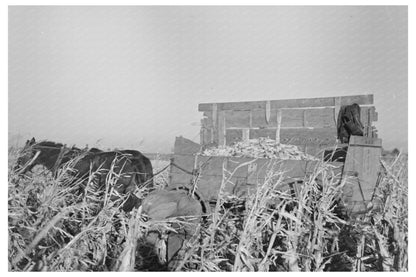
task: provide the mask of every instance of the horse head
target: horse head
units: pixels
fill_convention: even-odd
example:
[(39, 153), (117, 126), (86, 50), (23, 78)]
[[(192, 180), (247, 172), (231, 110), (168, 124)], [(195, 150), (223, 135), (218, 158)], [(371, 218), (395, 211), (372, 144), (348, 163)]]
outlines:
[(27, 172), (32, 170), (36, 165), (42, 165), (51, 170), (55, 167), (57, 162), (61, 155), (62, 151), (67, 148), (62, 144), (48, 141), (36, 142), (35, 138), (31, 138), (33, 139), (27, 141), (21, 152), (16, 164), (15, 169), (19, 174), (23, 174)]

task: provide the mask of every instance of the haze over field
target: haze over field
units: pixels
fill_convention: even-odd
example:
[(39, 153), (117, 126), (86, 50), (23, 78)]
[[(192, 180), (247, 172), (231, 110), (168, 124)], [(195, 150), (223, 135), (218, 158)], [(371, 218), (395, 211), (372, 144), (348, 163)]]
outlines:
[(27, 138), (48, 139), (68, 144), (139, 149), (144, 152), (170, 152), (176, 136), (181, 135), (198, 142), (200, 114), (197, 103), (212, 102), (266, 100), (365, 94), (374, 94), (376, 108), (379, 113), (377, 127), (386, 149), (397, 147), (407, 150), (408, 122), (408, 68), (407, 7), (372, 6), (258, 7), (127, 6), (121, 7), (64, 7), (37, 7), (9, 6), (9, 144), (23, 143)]

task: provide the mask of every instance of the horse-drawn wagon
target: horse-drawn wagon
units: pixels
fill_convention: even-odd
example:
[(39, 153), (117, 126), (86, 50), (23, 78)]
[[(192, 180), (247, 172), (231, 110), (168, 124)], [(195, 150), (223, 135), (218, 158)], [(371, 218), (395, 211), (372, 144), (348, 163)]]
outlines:
[[(204, 114), (201, 121), (200, 140), (199, 144), (182, 137), (176, 138), (171, 164), (169, 187), (187, 187), (193, 191), (197, 191), (203, 199), (210, 202), (216, 200), (225, 173), (233, 172), (232, 176), (227, 176), (224, 193), (234, 194), (243, 192), (247, 193), (266, 177), (268, 165), (272, 161), (278, 162), (281, 170), (285, 172), (282, 188), (289, 186), (294, 192), (304, 178), (313, 171), (317, 163), (324, 161), (332, 164), (340, 176), (339, 180), (348, 178), (344, 190), (344, 198), (350, 210), (354, 212), (364, 211), (371, 201), (376, 185), (380, 167), (381, 139), (377, 138), (376, 128), (372, 125), (377, 119), (374, 103), (373, 95), (348, 96), (304, 99), (199, 104), (199, 111)], [(239, 156), (207, 155), (203, 150), (215, 147), (223, 148), (238, 142), (246, 142), (266, 137), (284, 145), (294, 145), (307, 156), (316, 158), (306, 158), (288, 157), (284, 159), (278, 158), (255, 158)], [(347, 140), (339, 139), (343, 120), (342, 114), (348, 105), (357, 105), (362, 133), (358, 136), (350, 133)]]

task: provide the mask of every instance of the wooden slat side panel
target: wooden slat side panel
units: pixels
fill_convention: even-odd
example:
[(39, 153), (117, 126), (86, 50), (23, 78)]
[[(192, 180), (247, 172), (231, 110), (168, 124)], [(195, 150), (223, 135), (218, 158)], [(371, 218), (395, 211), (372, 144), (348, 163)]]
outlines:
[(252, 113), (252, 127), (257, 128), (264, 128), (277, 127), (277, 119), (276, 121), (277, 114), (277, 110), (271, 110), (270, 113), (270, 119), (268, 123), (266, 120), (266, 115), (265, 110), (253, 110)]
[(304, 150), (303, 151), (303, 152), (316, 157), (321, 157), (321, 155), (320, 155), (324, 147), (322, 145), (321, 147), (316, 145), (306, 145)]
[(336, 122), (334, 119), (334, 108), (326, 108), (322, 109), (311, 109), (305, 110), (304, 118), (305, 122), (305, 127), (324, 128), (335, 128), (336, 126)]
[[(286, 108), (307, 107), (331, 107), (335, 106), (335, 98), (340, 98), (340, 105), (349, 105), (355, 103), (362, 105), (371, 105), (374, 103), (373, 94), (367, 95), (356, 95), (352, 96), (330, 97), (319, 98), (297, 99), (275, 100), (270, 101), (270, 109)], [(247, 101), (245, 102), (238, 102), (218, 103), (218, 110), (243, 110), (266, 109), (266, 101)], [(212, 103), (201, 103), (198, 107), (198, 111), (207, 111), (212, 109)]]
[(250, 111), (234, 111), (230, 110), (232, 111), (225, 111), (225, 123), (227, 127), (227, 128), (232, 127), (245, 128), (249, 128), (250, 126)]
[[(200, 179), (199, 180), (197, 188), (198, 192), (202, 194), (204, 198), (204, 199), (208, 199), (208, 201), (213, 201), (217, 199), (218, 198), (218, 194), (221, 186), (222, 181), (222, 177), (220, 176), (216, 176), (202, 175)], [(233, 189), (235, 183), (236, 183), (237, 179), (235, 178), (226, 183), (224, 188), (225, 192), (229, 192), (230, 194)]]
[(282, 100), (274, 101), (270, 104), (273, 109), (286, 108), (292, 108), (313, 107), (331, 107), (335, 105), (335, 101), (334, 97), (330, 97), (326, 98), (322, 98), (302, 99), (294, 99)]
[[(222, 164), (225, 164), (229, 172), (236, 172), (231, 177), (225, 186), (225, 193), (243, 196), (249, 193), (254, 193), (257, 184), (262, 184), (266, 178), (268, 170), (273, 169), (274, 172), (279, 171), (284, 172), (284, 181), (281, 187), (282, 190), (288, 189), (286, 183), (294, 182), (292, 180), (302, 180), (306, 174), (310, 174), (315, 167), (317, 162), (313, 161), (282, 160), (258, 159), (229, 157), (227, 158), (219, 157), (198, 157), (200, 162), (210, 161), (210, 166), (205, 168), (201, 173), (197, 188), (198, 192), (202, 194), (203, 198), (209, 200), (216, 200), (223, 178)], [(189, 185), (193, 179), (191, 175), (179, 171), (177, 172), (171, 172), (170, 176), (171, 180), (169, 186)], [(255, 164), (255, 172), (251, 172), (251, 183), (248, 183), (249, 174), (248, 169), (249, 165), (239, 166), (250, 161), (251, 165)], [(335, 172), (341, 171), (341, 167), (338, 167)], [(333, 165), (340, 165), (335, 163)]]
[(337, 133), (336, 128), (319, 128), (309, 129), (304, 128), (300, 129), (280, 129), (280, 139), (281, 143), (287, 144), (300, 145), (334, 145), (336, 142)]
[[(194, 155), (184, 154), (174, 154), (171, 161), (176, 165), (190, 172), (192, 172), (192, 171), (194, 167), (194, 161), (195, 157)], [(175, 166), (172, 166), (170, 167), (171, 173), (177, 173), (184, 174), (185, 172)]]
[(171, 172), (170, 175), (170, 181), (168, 185), (169, 187), (183, 185), (188, 185), (192, 182), (193, 178), (191, 175), (184, 174), (179, 172)]
[(298, 109), (292, 109), (288, 110), (286, 109), (282, 109), (281, 126), (281, 128), (288, 127), (304, 127), (304, 110)]
[(276, 138), (276, 129), (250, 129), (249, 134), (249, 138), (252, 139), (256, 139), (262, 137), (268, 137), (275, 140)]
[[(325, 128), (331, 128), (336, 127), (336, 123), (334, 115), (334, 108), (312, 108), (310, 109), (282, 109), (282, 116), (281, 127), (302, 127)], [(257, 128), (273, 128), (277, 127), (277, 123), (276, 118), (277, 110), (270, 110), (270, 121), (266, 122), (266, 115), (264, 110), (252, 110), (252, 127)], [(226, 115), (232, 115), (232, 118), (227, 118), (227, 127), (234, 127), (249, 126), (249, 115), (242, 111), (238, 111), (232, 113), (228, 111)], [(366, 127), (368, 120), (368, 110), (373, 111), (375, 107), (362, 107), (361, 120)]]

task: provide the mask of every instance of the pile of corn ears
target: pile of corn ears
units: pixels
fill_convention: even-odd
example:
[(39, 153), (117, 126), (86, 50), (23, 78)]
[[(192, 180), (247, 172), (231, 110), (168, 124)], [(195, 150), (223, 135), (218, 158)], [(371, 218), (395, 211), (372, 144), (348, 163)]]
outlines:
[(267, 138), (261, 138), (257, 139), (249, 139), (251, 140), (237, 142), (230, 146), (222, 146), (211, 148), (206, 149), (200, 153), (204, 156), (223, 156), (238, 157), (261, 158), (275, 159), (290, 160), (317, 160), (317, 158), (303, 152), (299, 150), (297, 146), (293, 145), (282, 144), (274, 140)]

